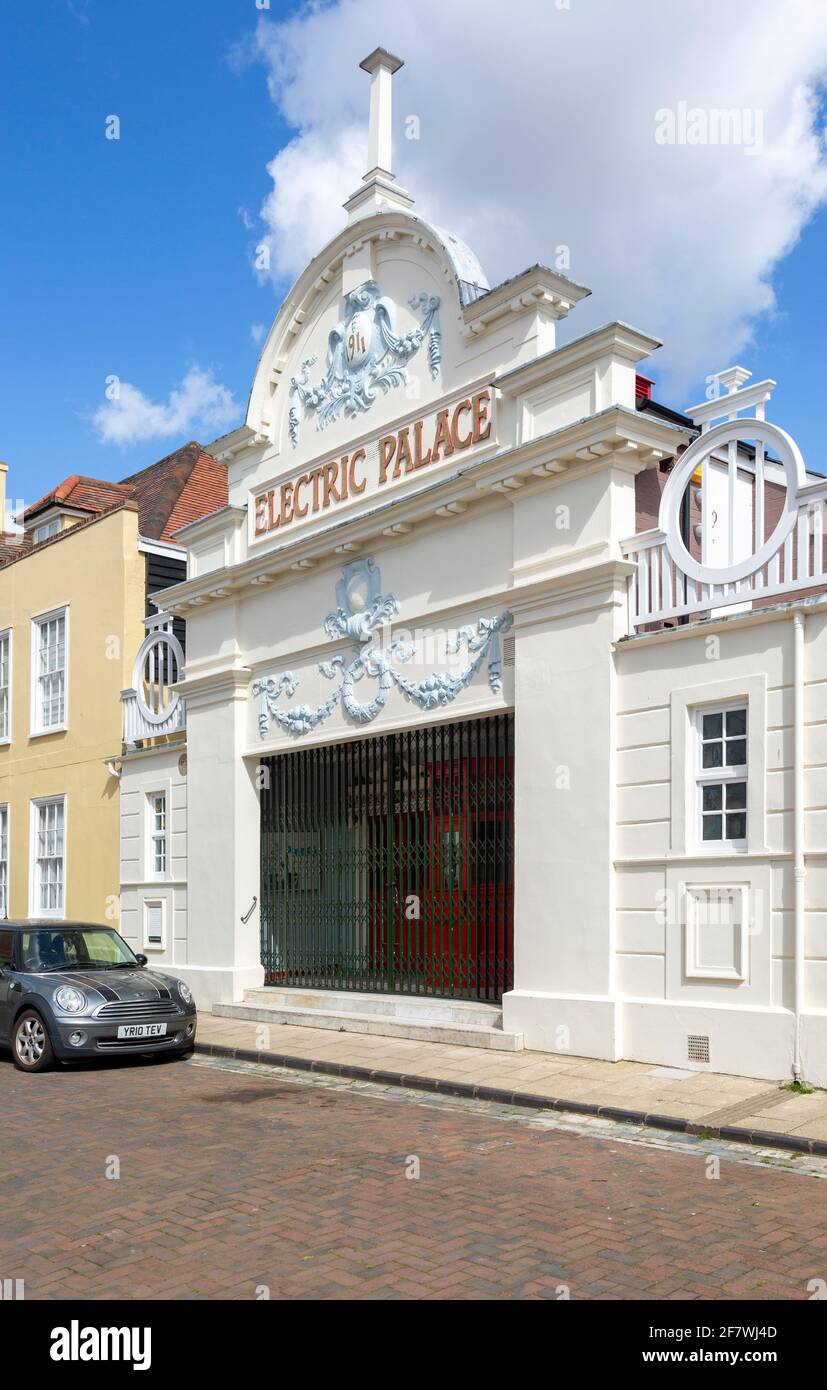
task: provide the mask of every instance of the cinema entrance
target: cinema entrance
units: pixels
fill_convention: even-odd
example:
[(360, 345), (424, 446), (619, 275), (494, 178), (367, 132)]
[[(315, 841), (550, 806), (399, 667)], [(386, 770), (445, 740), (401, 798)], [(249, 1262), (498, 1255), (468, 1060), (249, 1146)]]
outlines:
[(513, 713), (433, 726), (285, 753), (265, 760), (261, 801), (261, 943), (265, 982), (270, 985), (423, 995), (497, 1002), (513, 983), (513, 900), (514, 734)]

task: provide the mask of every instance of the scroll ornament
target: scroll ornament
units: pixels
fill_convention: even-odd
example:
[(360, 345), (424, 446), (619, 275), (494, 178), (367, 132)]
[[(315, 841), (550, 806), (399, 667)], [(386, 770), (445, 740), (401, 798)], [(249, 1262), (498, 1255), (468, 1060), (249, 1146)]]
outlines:
[[(390, 298), (383, 296), (376, 281), (369, 281), (346, 296), (344, 317), (329, 334), (326, 369), (322, 378), (313, 385), (310, 381), (310, 369), (317, 360), (315, 355), (302, 361), (300, 375), (291, 379), (291, 393), (296, 395), (307, 413), (315, 413), (317, 429), (322, 430), (341, 416), (353, 417), (370, 409), (379, 388), (385, 393), (408, 380), (406, 366), (428, 336), (428, 362), (432, 379), (437, 377), (441, 361), (440, 298), (423, 293), (415, 295), (408, 301), (412, 311), (421, 313), (421, 321), (416, 327), (399, 335), (395, 331), (395, 306)], [(299, 411), (293, 404), (288, 411), (288, 430), (292, 446), (298, 446), (300, 431)]]
[[(327, 699), (315, 707), (303, 703), (284, 710), (277, 702), (283, 694), (291, 699), (300, 684), (292, 671), (254, 681), (251, 693), (259, 698), (259, 733), (265, 739), (271, 720), (290, 734), (300, 735), (313, 731), (328, 718), (339, 703), (355, 724), (369, 724), (382, 711), (394, 686), (423, 711), (449, 705), (469, 685), (486, 660), (489, 688), (496, 694), (502, 689), (501, 635), (511, 629), (514, 616), (506, 610), (497, 616), (480, 618), (476, 625), (464, 625), (447, 644), (449, 654), (468, 653), (469, 661), (460, 671), (437, 671), (420, 680), (412, 679), (399, 667), (414, 658), (415, 646), (398, 637), (386, 648), (376, 645), (354, 646), (351, 656), (340, 653), (318, 666), (324, 678), (339, 681)], [(340, 609), (327, 615), (324, 626), (331, 637), (346, 636), (368, 644), (372, 634), (400, 611), (396, 597), (379, 593), (379, 573), (370, 558), (345, 567), (337, 589)], [(372, 699), (360, 701), (355, 689), (364, 679), (378, 682)]]

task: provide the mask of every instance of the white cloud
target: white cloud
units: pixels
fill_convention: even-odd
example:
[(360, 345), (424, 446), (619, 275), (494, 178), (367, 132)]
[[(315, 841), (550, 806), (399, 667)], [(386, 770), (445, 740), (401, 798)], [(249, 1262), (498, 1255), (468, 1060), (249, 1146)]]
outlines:
[(240, 417), (242, 409), (228, 388), (215, 381), (213, 371), (194, 365), (187, 370), (180, 386), (171, 390), (167, 403), (153, 402), (140, 389), (129, 383), (113, 381), (107, 390), (107, 397), (94, 413), (92, 419), (101, 443), (127, 445), (151, 439), (189, 438), (201, 432), (216, 434)]
[(253, 342), (258, 346), (260, 346), (267, 332), (267, 328), (265, 324), (261, 323), (254, 323), (250, 329), (250, 335)]
[[(388, 7), (386, 0), (342, 0), (308, 9), (283, 24), (261, 19), (251, 51), (266, 64), (269, 92), (298, 135), (267, 166), (274, 186), (261, 209), (271, 253), (271, 276), (283, 286), (343, 223), (342, 200), (356, 187), (365, 168), (368, 80), (356, 65), (378, 40), (407, 61), (395, 81), (395, 171), (423, 214), (469, 241), (494, 283), (540, 260), (553, 265), (556, 247), (570, 247), (570, 273), (595, 291), (565, 325), (568, 337), (613, 318), (624, 318), (666, 340), (657, 365), (674, 390), (725, 364), (750, 341), (758, 319), (774, 308), (773, 274), (827, 194), (827, 168), (817, 106), (818, 87), (827, 66), (827, 7), (808, 0), (695, 0), (692, 5), (665, 4), (662, 0), (571, 0), (567, 9), (550, 0), (522, 0), (506, 14), (500, 0), (420, 0), (414, 5)], [(760, 150), (748, 154), (742, 145), (657, 144), (657, 114), (684, 101), (691, 108), (760, 110), (764, 136)], [(408, 114), (421, 119), (421, 139), (403, 138)]]
[(308, 247), (317, 250), (339, 230), (344, 219), (342, 202), (358, 184), (364, 171), (365, 131), (358, 125), (327, 133), (307, 132), (283, 148), (266, 167), (273, 181), (273, 188), (262, 205), (261, 216), (269, 231), (260, 241), (270, 250), (270, 272), (275, 280), (296, 278), (313, 253)]

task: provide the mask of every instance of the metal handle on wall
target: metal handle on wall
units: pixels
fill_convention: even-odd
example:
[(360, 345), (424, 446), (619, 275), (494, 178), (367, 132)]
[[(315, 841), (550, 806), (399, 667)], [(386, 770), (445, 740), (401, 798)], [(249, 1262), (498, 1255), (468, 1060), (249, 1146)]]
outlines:
[(257, 897), (254, 895), (250, 908), (247, 913), (242, 916), (241, 919), (242, 924), (246, 924), (249, 920), (253, 913), (257, 904)]

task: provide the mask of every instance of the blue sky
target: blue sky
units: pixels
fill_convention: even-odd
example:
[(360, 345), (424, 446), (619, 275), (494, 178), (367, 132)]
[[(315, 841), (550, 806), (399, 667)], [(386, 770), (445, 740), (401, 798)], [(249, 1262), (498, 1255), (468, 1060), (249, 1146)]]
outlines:
[[(10, 491), (31, 500), (72, 471), (115, 479), (152, 462), (175, 447), (175, 441), (145, 441), (127, 449), (99, 444), (89, 418), (102, 400), (107, 375), (135, 382), (153, 399), (165, 399), (192, 361), (211, 368), (244, 405), (259, 351), (250, 336), (251, 324), (272, 319), (277, 300), (273, 285), (259, 286), (249, 264), (255, 235), (244, 227), (238, 207), (257, 209), (266, 190), (265, 164), (288, 135), (267, 95), (261, 70), (233, 71), (227, 54), (257, 18), (252, 0), (142, 0), (142, 4), (12, 0), (5, 9), (0, 88), (4, 196), (0, 230), (3, 332), (0, 347), (2, 410), (0, 456), (10, 464)], [(115, 112), (121, 117), (121, 140), (105, 140), (105, 119)]]
[[(0, 87), (3, 195), (0, 240), (3, 333), (0, 339), (0, 456), (10, 464), (9, 492), (30, 502), (71, 472), (118, 479), (158, 459), (195, 433), (205, 441), (222, 431), (207, 427), (120, 444), (102, 442), (91, 418), (103, 401), (106, 378), (115, 374), (154, 402), (166, 402), (194, 365), (221, 385), (223, 408), (231, 395), (241, 420), (258, 353), (251, 329), (271, 322), (290, 277), (260, 282), (252, 270), (253, 249), (264, 234), (281, 236), (278, 215), (266, 225), (257, 216), (274, 183), (266, 165), (293, 140), (300, 158), (308, 124), (316, 120), (313, 61), (322, 43), (328, 67), (340, 68), (348, 120), (367, 123), (367, 81), (354, 65), (375, 42), (404, 44), (413, 76), (410, 6), (378, 24), (373, 0), (347, 0), (306, 8), (272, 0), (266, 16), (249, 0), (142, 0), (139, 5), (96, 0), (6, 0), (0, 49)], [(757, 375), (779, 378), (771, 417), (797, 437), (809, 466), (827, 471), (820, 415), (824, 395), (827, 225), (823, 210), (802, 217), (803, 231), (789, 254), (775, 255), (765, 279), (775, 290), (775, 310), (751, 323), (752, 342), (709, 363), (709, 371), (739, 360)], [(636, 232), (626, 263), (635, 265), (631, 310), (621, 291), (626, 280), (602, 283), (595, 322), (622, 317), (656, 334), (670, 315), (668, 274), (653, 306), (647, 299), (646, 250)], [(555, 232), (527, 213), (526, 254), (487, 232), (492, 282), (535, 260), (549, 260)], [(417, 151), (425, 182), (428, 162), (443, 182), (429, 191), (442, 219), (464, 234), (470, 209), (459, 193), (453, 220), (444, 141)], [(565, 203), (588, 225), (606, 216), (592, 181), (570, 177), (555, 206), (558, 221)], [(297, 83), (273, 92), (273, 54), (282, 42), (276, 26), (298, 12), (303, 22), (284, 32), (296, 42)], [(673, 289), (712, 313), (718, 299), (705, 247), (689, 289), (676, 271)], [(680, 408), (703, 395), (702, 375), (693, 365), (678, 376), (681, 394), (657, 394)], [(646, 145), (639, 187), (652, 189), (652, 223), (663, 170), (655, 145)], [(600, 284), (602, 257), (593, 249), (572, 264), (574, 278)], [(331, 133), (339, 102), (327, 89), (315, 134)], [(494, 157), (488, 169), (489, 201), (514, 171)], [(462, 97), (460, 131), (467, 143), (479, 116)], [(257, 61), (232, 61), (239, 45), (249, 46), (260, 22)], [(572, 0), (582, 7), (564, 41), (604, 0)], [(119, 116), (121, 139), (105, 139), (106, 117)], [(514, 115), (509, 101), (509, 118), (536, 125), (530, 102)], [(690, 204), (685, 215), (701, 229), (707, 210)], [(677, 315), (675, 338), (693, 334), (692, 321)], [(568, 337), (593, 325), (573, 314)], [(427, 111), (430, 97), (413, 86), (409, 90)], [(347, 21), (340, 57), (336, 23)], [(738, 312), (749, 315), (749, 286)], [(341, 200), (335, 188), (328, 199), (334, 211)], [(278, 101), (290, 111), (293, 125), (281, 115)], [(656, 357), (650, 375), (662, 374)]]

